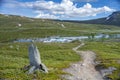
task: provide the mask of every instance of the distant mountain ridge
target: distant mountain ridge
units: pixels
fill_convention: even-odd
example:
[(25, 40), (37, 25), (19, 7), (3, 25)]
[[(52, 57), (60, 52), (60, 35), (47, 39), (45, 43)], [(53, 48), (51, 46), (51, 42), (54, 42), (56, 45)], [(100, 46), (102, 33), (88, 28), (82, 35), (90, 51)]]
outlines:
[[(113, 25), (120, 26), (120, 11), (115, 11), (117, 12), (113, 12), (112, 14), (107, 17), (95, 19), (82, 21), (79, 21), (75, 20), (77, 21), (73, 20), (64, 20), (50, 19), (44, 19), (46, 20), (50, 20), (64, 22), (71, 22), (80, 23), (93, 24), (100, 24), (109, 25)], [(30, 19), (29, 17), (21, 16), (16, 15), (12, 15), (0, 14), (0, 16), (4, 15), (5, 16), (10, 16), (17, 17), (21, 17)], [(30, 18), (32, 19), (36, 19), (34, 18)]]
[(116, 21), (120, 20), (120, 11), (115, 11), (117, 12), (114, 12), (106, 18), (107, 21), (111, 21), (118, 22)]
[(120, 11), (115, 11), (117, 12), (114, 12), (110, 15), (107, 17), (96, 19), (83, 21), (79, 21), (80, 23), (84, 23), (95, 24), (100, 24), (111, 25), (115, 25), (120, 26)]

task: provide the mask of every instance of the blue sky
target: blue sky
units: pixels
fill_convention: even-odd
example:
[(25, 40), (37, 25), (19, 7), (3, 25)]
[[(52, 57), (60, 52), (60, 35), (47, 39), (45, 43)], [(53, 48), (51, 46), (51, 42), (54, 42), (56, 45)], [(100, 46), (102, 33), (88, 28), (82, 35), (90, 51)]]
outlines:
[(120, 10), (120, 0), (0, 0), (0, 13), (3, 14), (8, 14), (24, 16), (35, 18), (46, 18), (53, 19), (70, 20), (85, 20), (98, 18), (102, 17), (105, 17), (111, 14), (112, 12)]

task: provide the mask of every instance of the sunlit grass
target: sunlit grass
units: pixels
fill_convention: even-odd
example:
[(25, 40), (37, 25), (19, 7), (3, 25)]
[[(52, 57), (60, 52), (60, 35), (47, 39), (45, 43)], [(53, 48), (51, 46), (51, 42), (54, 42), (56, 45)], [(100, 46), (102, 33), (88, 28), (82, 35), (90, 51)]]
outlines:
[(73, 50), (72, 52), (72, 47), (78, 46), (76, 45), (79, 43), (64, 43), (66, 44), (58, 43), (51, 43), (47, 44), (41, 43), (36, 43), (40, 51), (42, 62), (45, 63), (49, 70), (49, 73), (47, 74), (37, 71), (36, 74), (30, 75), (29, 75), (25, 72), (22, 70), (21, 70), (24, 66), (29, 64), (28, 53), (27, 49), (28, 45), (28, 43), (11, 43), (7, 44), (5, 43), (0, 45), (1, 48), (0, 49), (0, 78), (4, 79), (8, 79), (23, 80), (29, 80), (33, 79), (46, 80), (58, 80), (62, 77), (59, 77), (63, 74), (66, 74), (61, 70), (68, 67), (71, 62), (75, 62), (81, 59), (80, 58)]

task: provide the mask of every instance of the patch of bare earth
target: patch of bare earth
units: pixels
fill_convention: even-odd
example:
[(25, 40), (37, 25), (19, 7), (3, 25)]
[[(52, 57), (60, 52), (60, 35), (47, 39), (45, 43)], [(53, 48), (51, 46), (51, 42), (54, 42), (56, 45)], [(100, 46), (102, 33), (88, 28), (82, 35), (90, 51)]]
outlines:
[(82, 61), (76, 62), (78, 63), (70, 64), (72, 65), (68, 68), (63, 70), (66, 72), (72, 74), (70, 75), (64, 75), (63, 77), (68, 80), (103, 80), (102, 76), (95, 68), (95, 62), (94, 61), (96, 57), (95, 53), (91, 51), (78, 51), (77, 49), (83, 46), (85, 44), (83, 43), (78, 46), (72, 49), (74, 50), (74, 51), (82, 57)]

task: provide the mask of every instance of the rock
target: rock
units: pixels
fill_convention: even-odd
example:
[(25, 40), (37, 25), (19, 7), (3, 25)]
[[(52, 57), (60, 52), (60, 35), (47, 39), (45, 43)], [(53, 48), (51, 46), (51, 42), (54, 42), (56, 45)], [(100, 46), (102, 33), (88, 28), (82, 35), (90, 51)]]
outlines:
[(44, 73), (48, 73), (48, 70), (46, 66), (41, 62), (40, 53), (37, 47), (37, 45), (36, 47), (33, 43), (29, 46), (28, 50), (29, 54), (28, 53), (29, 57), (30, 65), (27, 66), (23, 69), (28, 70), (28, 74), (32, 74), (33, 73), (37, 70), (40, 70), (44, 72)]
[(108, 67), (110, 68), (100, 70), (101, 73), (104, 78), (106, 75), (112, 74), (113, 71), (117, 70), (117, 69), (113, 67)]

